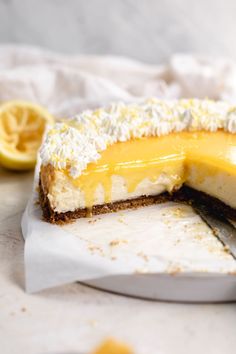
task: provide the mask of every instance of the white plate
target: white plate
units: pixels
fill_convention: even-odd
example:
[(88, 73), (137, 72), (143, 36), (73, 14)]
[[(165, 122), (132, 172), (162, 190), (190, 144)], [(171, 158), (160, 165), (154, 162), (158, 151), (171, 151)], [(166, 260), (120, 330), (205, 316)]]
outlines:
[(180, 302), (223, 302), (236, 301), (236, 279), (235, 275), (204, 274), (180, 274), (176, 275), (160, 274), (147, 274), (143, 275), (126, 275), (107, 277), (90, 281), (84, 283), (90, 286), (100, 289), (128, 296), (137, 297), (153, 300), (171, 301)]

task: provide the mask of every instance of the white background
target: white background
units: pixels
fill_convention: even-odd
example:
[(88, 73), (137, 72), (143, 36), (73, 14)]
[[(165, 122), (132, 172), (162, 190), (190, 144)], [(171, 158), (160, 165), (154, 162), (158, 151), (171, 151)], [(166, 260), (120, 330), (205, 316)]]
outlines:
[(235, 17), (236, 11), (236, 1), (232, 0), (116, 0), (15, 0), (0, 0), (0, 43), (12, 42), (38, 45), (61, 52), (69, 53), (110, 54), (130, 56), (147, 62), (158, 63), (164, 61), (172, 54), (176, 52), (194, 52), (218, 56), (229, 56), (236, 59), (236, 47), (235, 43), (236, 25)]

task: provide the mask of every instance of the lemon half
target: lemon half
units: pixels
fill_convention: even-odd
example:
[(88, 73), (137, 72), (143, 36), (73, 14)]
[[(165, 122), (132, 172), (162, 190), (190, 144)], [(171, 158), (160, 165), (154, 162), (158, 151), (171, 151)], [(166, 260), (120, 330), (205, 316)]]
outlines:
[(54, 124), (54, 117), (45, 109), (38, 105), (29, 102), (19, 101), (10, 101), (0, 105), (0, 164), (5, 167), (14, 170), (25, 170), (33, 168), (36, 162), (37, 151), (41, 143), (46, 124)]

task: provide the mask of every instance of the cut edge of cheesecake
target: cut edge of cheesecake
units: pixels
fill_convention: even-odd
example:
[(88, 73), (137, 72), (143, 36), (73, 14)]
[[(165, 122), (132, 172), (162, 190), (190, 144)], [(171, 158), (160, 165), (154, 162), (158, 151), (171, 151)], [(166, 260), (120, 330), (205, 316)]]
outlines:
[(47, 195), (42, 188), (41, 177), (39, 180), (39, 200), (42, 210), (44, 220), (53, 224), (62, 224), (69, 223), (81, 218), (110, 213), (131, 209), (135, 209), (151, 205), (164, 203), (170, 201), (179, 202), (191, 205), (196, 201), (210, 209), (214, 214), (220, 216), (236, 221), (236, 210), (227, 205), (220, 200), (205, 193), (184, 185), (180, 189), (172, 191), (172, 193), (165, 192), (157, 195), (147, 196), (141, 196), (133, 199), (118, 201), (111, 203), (107, 203), (100, 205), (95, 205), (90, 208), (79, 208), (73, 211), (59, 212), (52, 209)]

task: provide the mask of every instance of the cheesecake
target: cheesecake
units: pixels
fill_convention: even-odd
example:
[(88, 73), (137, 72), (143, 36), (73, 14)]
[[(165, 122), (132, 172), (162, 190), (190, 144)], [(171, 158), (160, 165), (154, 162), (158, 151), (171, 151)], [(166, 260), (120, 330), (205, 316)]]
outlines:
[(52, 223), (67, 222), (77, 218), (143, 206), (173, 200), (188, 202), (198, 201), (207, 205), (214, 212), (236, 220), (236, 107), (221, 101), (191, 99), (173, 100), (161, 100), (153, 98), (144, 102), (132, 104), (118, 103), (92, 111), (88, 110), (76, 116), (57, 123), (48, 130), (40, 150), (40, 158), (41, 162), (39, 183), (40, 201), (45, 219)]

